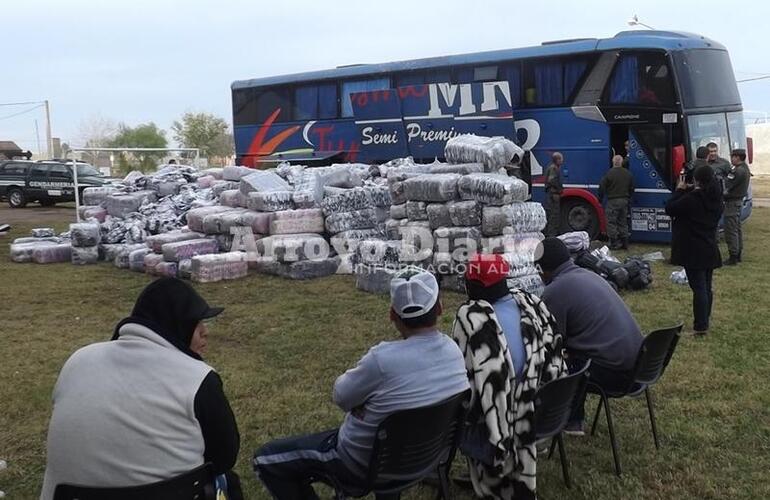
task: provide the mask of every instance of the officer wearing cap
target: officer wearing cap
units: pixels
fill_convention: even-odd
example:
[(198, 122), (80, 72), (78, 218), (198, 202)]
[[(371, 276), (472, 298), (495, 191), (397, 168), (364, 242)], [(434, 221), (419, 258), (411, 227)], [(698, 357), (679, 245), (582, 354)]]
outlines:
[(725, 264), (734, 265), (742, 261), (743, 242), (742, 238), (741, 215), (743, 200), (748, 194), (749, 183), (751, 175), (746, 161), (746, 153), (744, 149), (734, 149), (731, 154), (731, 162), (732, 166), (727, 173), (725, 179), (725, 186), (724, 233), (729, 252), (729, 258)]
[(41, 499), (51, 499), (58, 484), (69, 483), (106, 487), (138, 486), (173, 478), (190, 471), (206, 462), (212, 462), (215, 474), (228, 473), (235, 464), (239, 448), (239, 436), (236, 422), (222, 387), (222, 381), (212, 367), (202, 361), (199, 353), (205, 349), (207, 330), (203, 320), (217, 316), (224, 309), (210, 306), (189, 284), (174, 278), (163, 278), (150, 283), (139, 296), (131, 314), (117, 325), (111, 341), (92, 344), (80, 349), (69, 358), (60, 372), (53, 394), (53, 411), (49, 427), (47, 446), (47, 465)]
[(337, 430), (278, 440), (267, 444), (256, 453), (253, 462), (255, 472), (275, 499), (318, 498), (310, 484), (322, 477), (332, 478), (353, 488), (364, 485), (377, 427), (388, 416), (399, 411), (432, 405), (465, 391), (469, 388), (463, 357), (456, 343), (437, 329), (437, 321), (442, 312), (438, 283), (433, 275), (419, 268), (407, 268), (395, 276), (390, 285), (391, 304), (390, 319), (402, 339), (378, 344), (370, 349), (357, 364), (339, 377), (334, 384), (333, 400), (346, 414), (342, 426)]

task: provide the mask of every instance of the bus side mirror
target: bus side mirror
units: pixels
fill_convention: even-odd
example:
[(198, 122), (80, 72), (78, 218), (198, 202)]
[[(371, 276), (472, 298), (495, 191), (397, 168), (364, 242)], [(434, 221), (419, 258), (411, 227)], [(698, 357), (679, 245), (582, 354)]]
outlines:
[(754, 151), (753, 138), (751, 137), (747, 137), (747, 154), (748, 162), (749, 164), (753, 164), (753, 155)]
[(678, 178), (685, 164), (685, 154), (684, 145), (679, 144), (672, 147), (672, 153), (671, 164), (672, 172), (672, 182)]

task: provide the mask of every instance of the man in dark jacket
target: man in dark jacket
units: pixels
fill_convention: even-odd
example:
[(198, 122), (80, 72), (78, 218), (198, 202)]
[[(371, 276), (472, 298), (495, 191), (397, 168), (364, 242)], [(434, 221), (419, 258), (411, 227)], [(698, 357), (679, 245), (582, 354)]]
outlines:
[(709, 153), (707, 147), (703, 146), (696, 149), (696, 158), (691, 162), (686, 165), (685, 170), (685, 181), (688, 185), (693, 184), (694, 181), (693, 176), (694, 172), (698, 167), (706, 165), (707, 167), (709, 164), (707, 159)]
[[(138, 298), (131, 315), (116, 326), (112, 341), (92, 344), (80, 349), (69, 358), (60, 372), (53, 394), (53, 412), (49, 427), (47, 447), (47, 465), (41, 499), (51, 499), (58, 484), (67, 483), (98, 487), (137, 486), (174, 478), (208, 462), (212, 463), (216, 474), (229, 473), (236, 461), (240, 445), (237, 425), (217, 373), (195, 353), (205, 347), (206, 326), (202, 321), (222, 313), (222, 308), (212, 307), (190, 286), (178, 279), (163, 278), (149, 284)], [(240, 487), (235, 476), (229, 475), (230, 498), (241, 498)]]
[[(546, 285), (542, 299), (555, 318), (560, 332), (565, 337), (565, 347), (570, 357), (569, 365), (571, 372), (583, 366), (586, 360), (591, 359), (590, 380), (608, 390), (624, 390), (629, 384), (637, 355), (643, 339), (640, 329), (629, 309), (609, 283), (596, 273), (575, 265), (564, 242), (558, 238), (546, 238), (542, 243), (542, 255), (537, 262)], [(579, 435), (583, 434), (584, 407), (585, 395), (576, 402), (566, 432)]]
[(712, 278), (713, 270), (721, 266), (721, 257), (717, 243), (717, 228), (722, 212), (722, 197), (719, 183), (711, 166), (701, 166), (693, 174), (695, 184), (692, 188), (681, 179), (675, 192), (666, 204), (666, 213), (673, 218), (672, 232), (671, 259), (672, 264), (684, 266), (689, 285), (693, 292), (694, 333), (698, 335), (705, 335), (709, 327), (709, 320), (713, 303)]
[(552, 153), (552, 161), (545, 171), (545, 189), (546, 195), (545, 208), (547, 216), (546, 236), (557, 236), (559, 233), (561, 213), (560, 210), (560, 204), (563, 188), (561, 173), (561, 167), (564, 161), (562, 153), (556, 152)]
[(734, 149), (731, 154), (732, 167), (727, 172), (725, 179), (724, 196), (725, 200), (724, 221), (724, 233), (730, 256), (726, 264), (733, 265), (741, 262), (743, 246), (741, 220), (741, 212), (744, 198), (748, 193), (750, 174), (748, 166), (745, 162), (747, 153), (742, 149)]
[(610, 249), (628, 249), (629, 232), (627, 223), (628, 209), (634, 190), (633, 176), (629, 170), (623, 167), (623, 157), (617, 154), (613, 159), (613, 166), (601, 180), (598, 190), (598, 197), (600, 201), (607, 197), (606, 213), (607, 219), (607, 231), (610, 241)]

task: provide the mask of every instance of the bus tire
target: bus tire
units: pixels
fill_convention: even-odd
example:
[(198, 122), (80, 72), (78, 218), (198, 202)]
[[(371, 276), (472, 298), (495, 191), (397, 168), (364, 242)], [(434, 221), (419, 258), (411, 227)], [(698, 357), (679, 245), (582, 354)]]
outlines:
[(578, 198), (569, 198), (561, 202), (561, 232), (584, 231), (588, 233), (589, 237), (593, 240), (599, 236), (600, 226), (599, 216), (593, 206), (585, 200)]
[(8, 191), (7, 195), (10, 208), (22, 208), (26, 206), (27, 202), (26, 197), (22, 189), (17, 188), (13, 188)]

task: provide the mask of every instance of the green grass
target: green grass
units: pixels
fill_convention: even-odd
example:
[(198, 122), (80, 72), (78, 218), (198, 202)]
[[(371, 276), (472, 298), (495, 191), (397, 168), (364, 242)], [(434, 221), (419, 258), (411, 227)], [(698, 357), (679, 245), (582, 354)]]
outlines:
[[(606, 425), (602, 422), (595, 437), (565, 439), (574, 483), (572, 490), (564, 489), (557, 460), (541, 461), (537, 472), (541, 498), (634, 499), (683, 499), (770, 498), (770, 390), (770, 348), (767, 341), (768, 301), (766, 294), (770, 253), (770, 209), (756, 209), (746, 228), (745, 262), (740, 267), (719, 269), (715, 276), (716, 297), (712, 331), (707, 339), (683, 338), (663, 380), (654, 390), (662, 448), (655, 452), (643, 400), (612, 401), (624, 472), (622, 479), (614, 477)], [(250, 471), (250, 456), (261, 444), (276, 437), (331, 428), (339, 424), (343, 414), (330, 402), (332, 381), (377, 342), (396, 337), (387, 320), (387, 299), (357, 291), (350, 276), (338, 276), (307, 282), (294, 282), (258, 275), (238, 281), (195, 286), (213, 304), (227, 305), (225, 313), (211, 326), (209, 362), (220, 372), (240, 426), (242, 444), (237, 469), (243, 480), (246, 498), (268, 498)], [(67, 264), (38, 265), (10, 263), (7, 247), (13, 237), (25, 235), (35, 222), (16, 225), (11, 236), (0, 239), (1, 313), (0, 357), (0, 458), (8, 460), (8, 469), (0, 472), (0, 488), (11, 499), (37, 498), (45, 465), (45, 444), (52, 389), (63, 362), (77, 347), (110, 338), (114, 325), (129, 312), (135, 298), (151, 278), (103, 264), (79, 269)], [(668, 281), (672, 267), (659, 262), (654, 265), (655, 283), (650, 290), (623, 295), (645, 331), (683, 321), (691, 327), (691, 295), (688, 288)], [(447, 331), (461, 296), (447, 293), (442, 327)], [(410, 492), (406, 498), (432, 498), (433, 490), (423, 487)], [(645, 253), (657, 247), (633, 246), (632, 252)], [(472, 498), (466, 491), (456, 491), (457, 498)], [(587, 410), (590, 416), (596, 401), (590, 400)], [(55, 225), (63, 231), (67, 220)]]
[(751, 180), (752, 191), (752, 195), (757, 198), (770, 198), (770, 176), (766, 175), (754, 175)]

